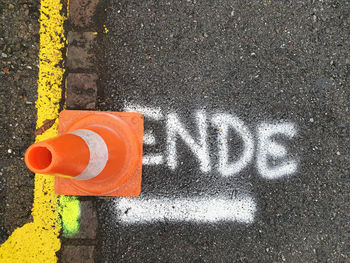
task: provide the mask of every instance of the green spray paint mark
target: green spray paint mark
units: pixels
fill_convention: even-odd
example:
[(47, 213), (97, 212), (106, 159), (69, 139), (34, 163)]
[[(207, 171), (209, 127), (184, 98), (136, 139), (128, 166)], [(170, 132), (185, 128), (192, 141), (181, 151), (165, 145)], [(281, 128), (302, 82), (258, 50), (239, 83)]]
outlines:
[(66, 196), (62, 195), (60, 196), (59, 197), (59, 210), (63, 232), (63, 236), (66, 237), (70, 237), (75, 234), (79, 232), (80, 224), (80, 202), (76, 196)]

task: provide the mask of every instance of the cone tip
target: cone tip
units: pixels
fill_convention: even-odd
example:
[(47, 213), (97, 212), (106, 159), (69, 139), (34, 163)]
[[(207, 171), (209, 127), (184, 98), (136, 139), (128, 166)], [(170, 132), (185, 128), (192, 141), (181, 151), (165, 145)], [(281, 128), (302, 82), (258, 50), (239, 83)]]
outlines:
[(52, 163), (52, 153), (49, 148), (44, 145), (38, 144), (32, 144), (27, 150), (25, 154), (25, 162), (27, 166), (32, 172), (39, 173), (44, 173), (48, 171)]

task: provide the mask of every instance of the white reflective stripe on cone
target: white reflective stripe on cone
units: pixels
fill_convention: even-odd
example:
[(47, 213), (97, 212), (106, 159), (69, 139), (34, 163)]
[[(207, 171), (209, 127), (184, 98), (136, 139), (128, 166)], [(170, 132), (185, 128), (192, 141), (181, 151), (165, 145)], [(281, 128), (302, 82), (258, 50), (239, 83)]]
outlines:
[(103, 138), (98, 134), (90, 130), (84, 129), (74, 131), (69, 133), (78, 136), (83, 139), (86, 143), (89, 149), (90, 153), (90, 159), (88, 165), (82, 173), (72, 178), (73, 179), (82, 180), (86, 180), (91, 179), (95, 177), (100, 174), (105, 167), (108, 160), (108, 149), (106, 144)]

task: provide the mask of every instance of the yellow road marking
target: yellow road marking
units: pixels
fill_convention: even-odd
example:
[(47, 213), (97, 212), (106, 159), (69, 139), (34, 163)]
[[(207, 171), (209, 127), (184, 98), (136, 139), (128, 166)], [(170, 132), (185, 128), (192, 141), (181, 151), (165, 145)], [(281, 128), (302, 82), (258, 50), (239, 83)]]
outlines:
[[(54, 177), (35, 174), (34, 200), (32, 212), (33, 221), (15, 230), (9, 238), (0, 248), (0, 262), (34, 262), (38, 263), (43, 262), (48, 263), (53, 262), (57, 262), (56, 252), (60, 249), (61, 244), (59, 239), (60, 227), (58, 216), (57, 197), (54, 191)], [(62, 66), (63, 61), (62, 56), (62, 49), (65, 45), (64, 31), (63, 24), (66, 17), (61, 14), (62, 8), (61, 0), (41, 0), (40, 17), (40, 45), (39, 58), (40, 62), (38, 86), (38, 99), (36, 105), (38, 118), (36, 127), (40, 127), (46, 119), (53, 119), (58, 117), (59, 109), (59, 105), (62, 95), (61, 87), (62, 83), (64, 70)], [(36, 142), (53, 137), (57, 135), (57, 121), (52, 127), (41, 135), (36, 137)]]

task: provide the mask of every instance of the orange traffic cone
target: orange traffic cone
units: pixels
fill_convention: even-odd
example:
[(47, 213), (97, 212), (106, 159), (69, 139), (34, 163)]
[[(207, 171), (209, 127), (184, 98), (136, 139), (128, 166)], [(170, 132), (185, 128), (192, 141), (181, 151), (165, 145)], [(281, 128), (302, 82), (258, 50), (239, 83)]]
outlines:
[(141, 188), (142, 156), (143, 118), (142, 114), (136, 113), (126, 113), (79, 111), (72, 111), (64, 110), (59, 117), (59, 136), (55, 138), (36, 143), (30, 146), (25, 153), (25, 161), (28, 168), (35, 173), (55, 175), (55, 190), (57, 194), (70, 195), (111, 196), (136, 196), (140, 194)]

